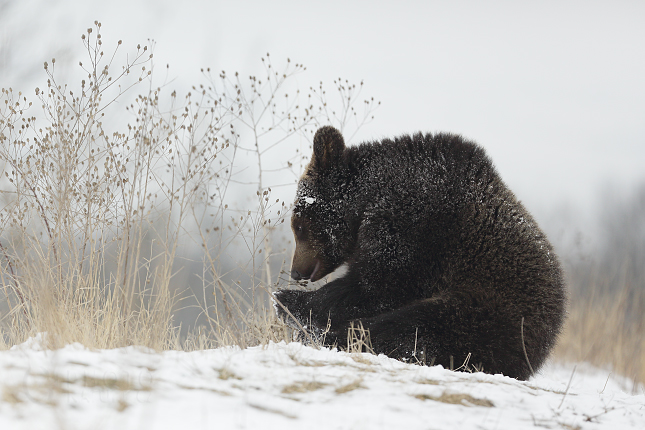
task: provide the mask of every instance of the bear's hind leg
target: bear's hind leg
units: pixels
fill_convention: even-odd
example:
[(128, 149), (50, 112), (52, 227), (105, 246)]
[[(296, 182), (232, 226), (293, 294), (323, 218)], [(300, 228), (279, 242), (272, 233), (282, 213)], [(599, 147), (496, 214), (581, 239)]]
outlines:
[[(459, 300), (455, 298), (439, 298), (437, 299), (424, 299), (380, 315), (355, 321), (355, 325), (360, 324), (369, 331), (371, 344), (374, 352), (386, 354), (390, 357), (428, 364), (440, 364), (449, 369), (480, 370), (489, 373), (499, 373), (519, 379), (527, 379), (542, 363), (546, 355), (540, 352), (544, 350), (540, 337), (531, 332), (529, 321), (523, 322), (519, 314), (514, 321), (500, 315), (508, 315), (507, 311), (487, 306), (474, 306), (471, 300)], [(346, 345), (346, 334), (338, 333), (336, 339), (341, 346)]]

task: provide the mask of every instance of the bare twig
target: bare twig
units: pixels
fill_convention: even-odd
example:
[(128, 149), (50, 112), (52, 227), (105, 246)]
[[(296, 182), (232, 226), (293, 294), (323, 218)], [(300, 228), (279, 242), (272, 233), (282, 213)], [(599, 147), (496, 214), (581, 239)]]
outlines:
[(569, 380), (564, 394), (560, 404), (559, 405), (557, 409), (560, 409), (567, 395), (573, 378), (577, 367), (577, 365), (575, 365), (573, 369)]
[(531, 374), (535, 373), (530, 363), (527, 353), (525, 345), (523, 330), (524, 322), (524, 317), (522, 317), (521, 322), (521, 339), (524, 356), (529, 367)]

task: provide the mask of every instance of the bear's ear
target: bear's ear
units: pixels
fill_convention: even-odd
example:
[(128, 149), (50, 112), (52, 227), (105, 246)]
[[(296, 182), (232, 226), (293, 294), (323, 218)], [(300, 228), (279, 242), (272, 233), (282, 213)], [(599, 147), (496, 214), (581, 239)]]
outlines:
[(338, 163), (342, 156), (345, 146), (344, 140), (342, 134), (335, 128), (331, 126), (325, 126), (318, 129), (314, 137), (313, 148), (313, 155), (312, 160), (314, 168), (321, 170), (327, 169)]

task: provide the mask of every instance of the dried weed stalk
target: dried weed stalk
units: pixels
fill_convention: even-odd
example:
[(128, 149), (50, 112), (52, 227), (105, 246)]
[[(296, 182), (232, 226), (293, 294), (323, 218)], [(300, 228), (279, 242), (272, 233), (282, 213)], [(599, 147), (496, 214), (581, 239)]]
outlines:
[[(289, 338), (288, 329), (268, 310), (268, 294), (281, 279), (288, 261), (286, 248), (275, 250), (274, 235), (288, 215), (290, 205), (272, 197), (271, 178), (290, 170), (296, 178), (307, 161), (308, 150), (297, 149), (285, 158), (285, 143), (295, 139), (308, 144), (318, 124), (341, 121), (340, 126), (347, 125), (352, 117), (357, 128), (369, 121), (376, 104), (367, 101), (360, 113), (353, 107), (359, 91), (348, 83), (338, 87), (342, 114), (329, 116), (325, 90), (303, 95), (290, 84), (292, 77), (306, 69), (289, 61), (283, 69), (276, 71), (266, 55), (263, 59), (265, 78), (250, 77), (246, 83), (237, 74), (203, 72), (207, 82), (181, 97), (165, 85), (153, 86), (153, 50), (141, 45), (122, 59), (122, 42), (105, 55), (98, 21), (81, 36), (89, 60), (80, 64), (85, 77), (76, 88), (56, 81), (55, 59), (44, 65), (48, 79), (46, 89), (35, 89), (40, 111), (22, 93), (3, 88), (0, 100), (0, 240), (1, 282), (6, 304), (0, 307), (0, 346), (9, 346), (39, 332), (47, 332), (46, 338), (52, 348), (76, 341), (91, 347), (106, 348), (137, 344), (156, 348), (201, 348), (224, 344), (248, 345)], [(180, 342), (178, 322), (172, 318), (179, 294), (172, 284), (179, 256), (199, 247), (203, 256), (202, 293), (196, 296), (205, 326), (194, 324), (185, 341)], [(234, 282), (221, 260), (234, 253), (249, 283)], [(234, 196), (251, 185), (256, 197), (251, 209), (242, 209)], [(256, 178), (246, 174), (249, 155), (256, 166)], [(132, 90), (141, 91), (132, 102), (126, 102)], [(124, 126), (118, 122), (125, 114), (130, 121)]]

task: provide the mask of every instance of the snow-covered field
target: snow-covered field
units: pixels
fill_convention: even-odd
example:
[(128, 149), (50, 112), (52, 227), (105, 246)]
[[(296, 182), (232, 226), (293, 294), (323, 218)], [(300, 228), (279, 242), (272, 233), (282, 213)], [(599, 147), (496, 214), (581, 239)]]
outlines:
[(520, 429), (527, 428), (584, 429), (645, 429), (645, 396), (642, 386), (633, 394), (631, 385), (605, 371), (583, 365), (549, 365), (536, 377), (527, 382), (520, 382), (500, 375), (470, 374), (449, 371), (439, 367), (424, 367), (402, 363), (383, 356), (344, 353), (325, 349), (318, 350), (295, 343), (270, 345), (242, 350), (234, 347), (192, 352), (171, 351), (160, 353), (135, 347), (93, 351), (75, 343), (59, 350), (43, 350), (37, 338), (0, 353), (0, 429), (286, 429)]

